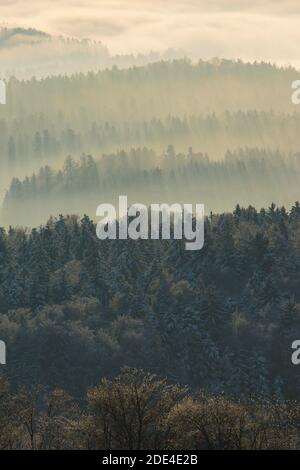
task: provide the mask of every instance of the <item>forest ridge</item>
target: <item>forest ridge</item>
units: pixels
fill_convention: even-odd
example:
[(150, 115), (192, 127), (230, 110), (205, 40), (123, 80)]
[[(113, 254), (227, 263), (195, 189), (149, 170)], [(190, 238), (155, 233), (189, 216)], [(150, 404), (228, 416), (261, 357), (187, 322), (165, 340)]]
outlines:
[[(298, 107), (293, 105), (291, 99), (291, 84), (297, 77), (297, 71), (291, 67), (280, 67), (266, 63), (244, 63), (240, 61), (218, 60), (194, 64), (187, 59), (171, 61), (163, 61), (122, 70), (115, 67), (102, 71), (26, 80), (10, 79), (7, 84), (7, 104), (0, 107), (0, 178), (3, 199), (6, 190), (11, 189), (5, 201), (2, 223), (33, 225), (46, 222), (48, 216), (63, 213), (87, 214), (94, 216), (95, 208), (107, 198), (113, 198), (121, 188), (118, 180), (127, 179), (130, 172), (130, 185), (123, 184), (123, 192), (137, 186), (136, 198), (151, 202), (154, 191), (160, 201), (164, 196), (165, 185), (158, 176), (153, 186), (150, 180), (162, 169), (166, 181), (176, 180), (176, 186), (182, 187), (180, 198), (194, 198), (197, 187), (203, 186), (200, 202), (206, 204), (208, 209), (220, 212), (232, 209), (238, 202), (262, 207), (273, 202), (289, 206), (298, 199), (296, 184), (291, 180), (298, 172), (297, 165), (299, 149), (298, 140), (300, 122)], [(48, 203), (44, 202), (43, 211), (34, 205), (27, 220), (22, 219), (29, 193), (47, 194)], [(258, 195), (254, 195), (254, 190), (248, 191), (248, 200), (233, 190), (227, 195), (221, 187), (217, 190), (220, 181), (225, 184), (229, 177), (234, 187), (254, 188), (258, 180)], [(82, 189), (87, 185), (85, 168), (98, 168), (93, 183), (94, 193), (90, 200), (81, 196)], [(78, 186), (78, 204), (70, 204), (63, 195), (65, 186), (74, 186), (74, 177)], [(261, 195), (257, 169), (248, 174), (249, 165), (270, 168)], [(116, 173), (112, 194), (106, 193), (102, 183), (106, 175), (108, 180)], [(273, 181), (279, 177), (283, 179), (284, 193), (280, 201)], [(139, 191), (142, 170), (150, 182), (145, 187), (148, 191)], [(237, 155), (239, 169), (229, 167), (227, 156)], [(71, 161), (78, 162), (83, 157), (79, 172)], [(36, 190), (34, 181), (27, 183), (34, 173), (38, 181)], [(23, 190), (18, 190), (19, 183), (14, 178), (24, 181)], [(17, 202), (7, 210), (7, 200)], [(194, 176), (190, 173), (193, 165), (198, 167)], [(283, 169), (282, 177), (278, 172), (280, 165)], [(170, 197), (174, 199), (170, 182)], [(58, 208), (56, 198), (61, 197)]]

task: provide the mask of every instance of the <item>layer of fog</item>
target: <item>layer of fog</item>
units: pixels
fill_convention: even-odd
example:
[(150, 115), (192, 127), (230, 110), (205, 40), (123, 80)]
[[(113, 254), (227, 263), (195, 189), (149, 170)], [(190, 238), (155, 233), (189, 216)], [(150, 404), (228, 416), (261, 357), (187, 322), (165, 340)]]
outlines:
[(2, 0), (0, 6), (0, 17), (9, 24), (25, 27), (32, 27), (43, 30), (55, 35), (63, 34), (80, 38), (88, 37), (105, 43), (113, 55), (120, 54), (148, 54), (152, 49), (161, 52), (169, 48), (183, 49), (190, 55), (196, 58), (210, 59), (211, 57), (240, 58), (244, 60), (268, 60), (280, 63), (289, 63), (299, 67), (299, 44), (300, 40), (299, 19), (299, 0), (254, 0), (250, 1), (232, 0), (103, 0), (86, 0), (82, 3), (75, 0), (31, 0), (26, 2), (19, 0)]

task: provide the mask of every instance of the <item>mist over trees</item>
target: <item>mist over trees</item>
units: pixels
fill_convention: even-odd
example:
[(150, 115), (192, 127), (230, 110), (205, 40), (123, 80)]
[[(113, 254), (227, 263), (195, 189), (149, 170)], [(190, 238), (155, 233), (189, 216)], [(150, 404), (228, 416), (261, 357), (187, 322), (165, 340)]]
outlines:
[(1, 75), (6, 78), (13, 76), (23, 79), (29, 79), (33, 77), (40, 79), (49, 76), (68, 75), (90, 71), (97, 71), (115, 66), (122, 68), (127, 68), (134, 65), (139, 66), (161, 60), (170, 60), (184, 57), (183, 51), (169, 49), (162, 53), (151, 52), (147, 54), (141, 54), (135, 55), (131, 54), (115, 55), (110, 54), (108, 48), (99, 41), (93, 41), (87, 38), (80, 40), (76, 38), (65, 36), (54, 36), (39, 30), (31, 28), (14, 27), (1, 27), (0, 31)]
[[(300, 207), (299, 200), (300, 152), (299, 147), (300, 113), (291, 101), (291, 85), (298, 71), (269, 64), (213, 59), (192, 64), (188, 59), (170, 60), (177, 54), (169, 50), (166, 56), (112, 57), (102, 44), (50, 36), (34, 29), (1, 29), (0, 34), (0, 54), (7, 80), (7, 104), (0, 107), (0, 190), (1, 204), (0, 255), (0, 333), (7, 346), (7, 365), (0, 369), (0, 448), (45, 449), (63, 448), (114, 449), (160, 448), (219, 449), (299, 448), (299, 401), (300, 373), (291, 362), (291, 344), (300, 335)], [(204, 203), (206, 207), (205, 244), (201, 251), (186, 252), (182, 240), (97, 240), (93, 217), (100, 202), (116, 204), (120, 194), (127, 195), (130, 203)]]
[(126, 194), (130, 204), (137, 202), (147, 204), (165, 202), (171, 204), (175, 201), (183, 204), (188, 201), (193, 204), (205, 202), (206, 213), (232, 209), (238, 200), (243, 206), (254, 204), (258, 207), (262, 207), (272, 202), (290, 207), (299, 194), (300, 153), (287, 156), (276, 151), (253, 148), (240, 149), (235, 152), (228, 151), (222, 160), (211, 161), (206, 154), (195, 153), (191, 147), (186, 154), (176, 152), (173, 146), (169, 146), (161, 156), (146, 147), (105, 155), (96, 162), (91, 155), (83, 155), (78, 162), (69, 156), (60, 170), (56, 171), (49, 166), (42, 167), (38, 173), (24, 179), (13, 178), (11, 185), (4, 199), (1, 215), (2, 223), (29, 226), (43, 223), (47, 214), (57, 216), (62, 212), (72, 214), (86, 213), (94, 217), (99, 204), (108, 202), (118, 206), (118, 195)]
[[(237, 202), (262, 206), (276, 202), (290, 206), (297, 198), (296, 183), (299, 148), (298, 139), (300, 122), (298, 109), (291, 102), (291, 84), (295, 77), (295, 69), (281, 68), (265, 63), (244, 63), (240, 61), (217, 60), (195, 64), (186, 59), (169, 62), (160, 61), (143, 67), (134, 67), (124, 70), (116, 68), (66, 76), (50, 76), (40, 80), (33, 78), (25, 81), (12, 78), (7, 83), (7, 105), (0, 107), (0, 176), (2, 199), (9, 190), (3, 211), (11, 215), (1, 222), (17, 223), (19, 206), (12, 207), (11, 202), (48, 194), (49, 202), (44, 205), (42, 218), (27, 216), (26, 225), (45, 222), (49, 216), (60, 213), (93, 214), (101, 200), (90, 200), (85, 207), (81, 192), (86, 187), (94, 188), (99, 196), (111, 197), (105, 186), (128, 193), (131, 189), (147, 182), (149, 194), (142, 193), (137, 189), (133, 196), (151, 200), (154, 191), (158, 199), (173, 197), (172, 179), (180, 190), (177, 198), (199, 198), (209, 209), (221, 211), (231, 209)], [(27, 35), (39, 43), (45, 37), (33, 32)], [(285, 190), (280, 201), (277, 189), (283, 185)], [(72, 189), (77, 187), (78, 205)], [(3, 42), (10, 44), (11, 39), (7, 32), (8, 38)], [(82, 164), (70, 163), (81, 158)], [(67, 200), (71, 196), (75, 200), (70, 204)], [(32, 212), (41, 214), (37, 206)], [(169, 194), (165, 193), (166, 182)], [(230, 161), (233, 154), (235, 163)]]

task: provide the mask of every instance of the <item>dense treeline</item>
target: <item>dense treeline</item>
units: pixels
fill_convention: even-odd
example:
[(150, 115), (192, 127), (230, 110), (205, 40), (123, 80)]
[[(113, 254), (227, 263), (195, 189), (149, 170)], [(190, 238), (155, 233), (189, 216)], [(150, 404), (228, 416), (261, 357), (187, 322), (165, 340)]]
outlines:
[[(45, 166), (50, 167), (56, 172), (62, 166), (67, 154), (78, 160), (81, 155), (93, 155), (97, 163), (103, 154), (132, 154), (132, 148), (152, 148), (159, 159), (171, 143), (180, 154), (185, 153), (190, 146), (214, 161), (222, 160), (227, 152), (244, 154), (238, 149), (265, 149), (266, 154), (279, 154), (281, 158), (298, 153), (299, 117), (298, 108), (291, 103), (291, 84), (297, 75), (293, 68), (280, 68), (267, 63), (244, 63), (240, 61), (216, 60), (194, 64), (187, 59), (170, 61), (160, 61), (143, 66), (124, 69), (116, 68), (75, 74), (71, 76), (49, 76), (43, 79), (19, 80), (13, 77), (7, 82), (7, 104), (0, 107), (0, 199), (4, 197), (13, 177), (22, 179)], [(245, 205), (252, 204), (258, 206), (269, 204), (272, 199), (288, 206), (296, 199), (293, 189), (295, 184), (288, 182), (291, 192), (280, 200), (272, 193), (263, 198), (243, 199), (243, 194), (229, 198), (223, 206), (217, 204), (214, 196), (202, 198), (209, 208), (219, 211), (229, 210), (238, 200)], [(45, 223), (49, 215), (57, 215), (56, 204), (44, 207), (42, 218), (40, 208), (33, 208), (32, 212), (38, 216), (22, 222), (33, 226), (41, 222)], [(153, 159), (147, 162), (141, 149), (143, 166), (134, 168), (130, 179), (131, 187), (135, 186), (134, 174), (136, 169), (138, 186), (143, 168), (147, 171), (153, 167)], [(20, 35), (31, 41), (51, 43), (51, 39), (32, 31), (19, 31)], [(69, 213), (74, 211), (74, 206), (62, 203), (60, 212)], [(95, 212), (82, 204), (75, 212), (81, 214)], [(182, 176), (179, 185), (188, 189), (189, 185)], [(222, 164), (214, 170), (223, 177)], [(160, 176), (155, 187), (151, 189), (157, 194), (160, 182)], [(10, 32), (4, 34), (4, 42), (10, 41)], [(146, 172), (145, 176), (151, 180), (155, 176)], [(18, 222), (12, 218), (5, 221), (14, 224)], [(59, 180), (55, 185), (61, 193)], [(157, 161), (155, 166), (161, 168), (162, 163)], [(69, 41), (69, 47), (79, 46)], [(141, 157), (137, 155), (136, 160), (138, 166)], [(191, 196), (188, 192), (182, 195), (186, 198)], [(49, 172), (43, 170), (46, 180)], [(191, 182), (191, 188), (195, 187), (196, 182)], [(78, 193), (79, 205), (82, 196)], [(242, 177), (240, 186), (244, 187)], [(220, 193), (218, 201), (224, 196)], [(261, 156), (258, 150), (257, 159)]]
[(206, 154), (196, 153), (191, 147), (186, 154), (177, 152), (170, 144), (162, 155), (144, 147), (105, 155), (100, 160), (95, 160), (89, 155), (83, 155), (78, 162), (69, 156), (61, 170), (56, 170), (49, 166), (43, 167), (38, 173), (24, 179), (14, 178), (4, 200), (1, 216), (2, 224), (16, 224), (30, 226), (45, 223), (49, 214), (56, 216), (62, 213), (87, 214), (94, 216), (97, 206), (102, 202), (117, 204), (118, 195), (126, 193), (131, 203), (176, 202), (204, 203), (207, 211), (216, 211), (231, 210), (238, 199), (245, 206), (252, 204), (260, 208), (273, 202), (290, 206), (298, 197), (299, 191), (300, 163), (299, 153), (287, 155), (280, 152), (256, 148), (246, 148), (235, 151), (227, 151), (222, 161), (212, 161)]
[(129, 240), (99, 241), (96, 237), (94, 223), (86, 216), (80, 221), (75, 217), (61, 217), (29, 232), (19, 229), (1, 230), (0, 247), (0, 332), (8, 350), (8, 363), (5, 370), (13, 386), (39, 383), (52, 388), (62, 388), (75, 397), (82, 397), (88, 387), (96, 384), (100, 377), (116, 375), (124, 365), (138, 368), (167, 377), (171, 381), (202, 388), (212, 393), (222, 392), (241, 399), (250, 397), (298, 399), (300, 372), (291, 362), (291, 343), (300, 337), (299, 281), (300, 271), (300, 208), (297, 202), (290, 211), (273, 206), (258, 212), (252, 207), (245, 209), (239, 207), (231, 214), (211, 215), (206, 222), (205, 246), (201, 251), (187, 252), (182, 241)]
[(42, 387), (36, 387), (32, 389), (22, 388), (11, 394), (7, 380), (0, 378), (0, 436), (0, 449), (20, 449), (41, 450), (64, 449), (124, 449), (129, 450), (148, 449), (225, 450), (300, 449), (300, 433), (299, 426), (300, 408), (297, 402), (281, 401), (273, 397), (267, 401), (233, 400), (221, 395), (212, 396), (202, 391), (189, 391), (185, 388), (170, 384), (156, 376), (136, 369), (124, 368), (119, 376), (112, 380), (102, 379), (97, 386), (89, 390), (83, 402), (79, 403), (62, 390), (48, 391)]
[(64, 76), (50, 77), (40, 80), (33, 79), (25, 81), (11, 78), (8, 84), (8, 94), (10, 98), (5, 109), (1, 109), (1, 116), (10, 119), (27, 116), (37, 117), (41, 113), (41, 118), (54, 120), (60, 113), (68, 121), (73, 118), (73, 125), (84, 124), (85, 119), (92, 120), (96, 119), (125, 121), (133, 119), (142, 119), (172, 115), (181, 116), (203, 113), (248, 110), (283, 112), (292, 113), (295, 109), (291, 101), (291, 84), (298, 72), (292, 68), (282, 68), (266, 63), (245, 63), (241, 61), (219, 60), (210, 62), (200, 61), (193, 65), (188, 59), (171, 61), (161, 61), (142, 67), (133, 67), (127, 70), (121, 70), (116, 67), (99, 72), (79, 73), (69, 77)]
[(233, 148), (240, 145), (285, 146), (285, 151), (295, 151), (294, 143), (299, 129), (299, 114), (291, 102), (291, 84), (297, 72), (291, 68), (281, 69), (269, 64), (249, 64), (227, 60), (194, 64), (185, 59), (171, 62), (159, 62), (142, 67), (134, 67), (128, 70), (113, 69), (70, 76), (51, 76), (41, 80), (19, 81), (12, 77), (7, 86), (7, 105), (0, 108), (0, 156), (2, 166), (24, 161), (28, 164), (31, 159), (47, 159), (61, 156), (72, 151), (94, 153), (98, 150), (111, 151), (121, 147), (155, 144), (160, 151), (169, 141), (183, 148), (191, 145), (219, 155), (225, 151), (224, 146), (229, 141)]
[[(299, 114), (291, 102), (291, 86), (296, 70), (262, 63), (248, 64), (223, 60), (191, 64), (187, 59), (122, 70), (117, 69), (23, 81), (11, 78), (7, 86), (8, 104), (0, 109), (0, 193), (7, 189), (0, 220), (7, 228), (0, 229), (0, 333), (7, 346), (7, 365), (1, 369), (0, 392), (0, 448), (127, 448), (215, 448), (299, 448), (299, 401), (300, 371), (291, 361), (291, 343), (300, 337), (300, 204), (293, 202), (299, 199)], [(100, 202), (116, 203), (119, 194), (127, 194), (130, 202), (198, 202), (206, 205), (205, 244), (202, 251), (186, 252), (183, 241), (98, 241), (92, 216)], [(32, 40), (53, 46), (52, 39), (35, 32), (19, 32)], [(66, 47), (85, 50), (86, 44), (71, 42)], [(102, 53), (107, 53), (100, 45), (90, 45)], [(40, 228), (21, 228), (41, 224)], [(145, 415), (140, 416), (141, 402)]]
[(62, 117), (55, 123), (51, 123), (48, 117), (44, 118), (40, 115), (33, 119), (19, 119), (8, 125), (4, 119), (0, 121), (0, 164), (3, 169), (8, 168), (11, 172), (22, 165), (37, 166), (59, 162), (68, 154), (78, 156), (82, 153), (91, 153), (95, 155), (99, 155), (104, 152), (112, 152), (118, 150), (122, 147), (126, 150), (138, 146), (149, 146), (160, 151), (171, 142), (180, 150), (193, 146), (211, 155), (214, 160), (221, 160), (229, 144), (231, 149), (247, 146), (252, 147), (258, 146), (287, 153), (299, 151), (298, 138), (300, 127), (300, 115), (296, 113), (290, 114), (281, 113), (248, 111), (244, 112), (239, 111), (235, 113), (228, 112), (220, 114), (195, 115), (187, 117), (169, 116), (163, 119), (155, 118), (140, 121), (133, 118), (128, 121), (91, 121), (88, 116), (79, 128), (72, 127), (72, 123), (65, 123)]

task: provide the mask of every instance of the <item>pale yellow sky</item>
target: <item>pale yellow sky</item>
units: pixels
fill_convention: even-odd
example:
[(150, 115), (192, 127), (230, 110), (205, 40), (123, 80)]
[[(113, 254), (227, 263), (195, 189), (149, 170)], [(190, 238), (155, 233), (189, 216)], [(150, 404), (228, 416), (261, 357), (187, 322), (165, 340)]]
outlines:
[(300, 0), (136, 0), (0, 0), (0, 17), (4, 24), (39, 28), (51, 33), (98, 39), (108, 46), (112, 53), (148, 52), (150, 50), (164, 50), (170, 47), (183, 49), (197, 57), (208, 58), (215, 56), (234, 58), (239, 57), (246, 60), (267, 60), (300, 65)]

